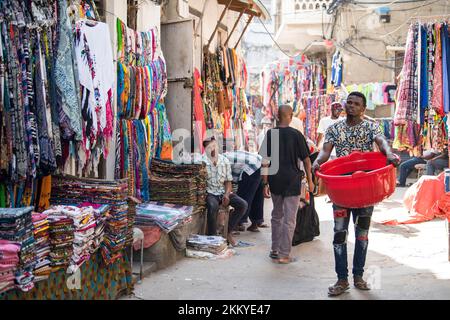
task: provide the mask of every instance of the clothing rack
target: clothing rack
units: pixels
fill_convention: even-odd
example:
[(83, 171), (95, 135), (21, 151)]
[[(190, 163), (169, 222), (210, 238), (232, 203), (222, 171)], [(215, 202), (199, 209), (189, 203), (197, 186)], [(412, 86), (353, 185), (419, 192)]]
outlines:
[[(303, 91), (302, 95), (311, 95), (313, 93), (322, 93), (327, 91), (327, 89), (318, 89), (320, 90), (315, 90), (304, 92)], [(324, 96), (323, 94), (319, 96)]]
[(386, 37), (396, 32), (402, 28), (404, 26), (413, 20), (418, 20), (415, 22), (420, 22), (421, 19), (427, 19), (446, 18), (450, 18), (450, 13), (447, 14), (437, 15), (422, 16), (418, 16), (410, 17), (403, 23), (395, 29), (392, 31), (390, 31), (390, 32), (380, 36), (382, 38)]

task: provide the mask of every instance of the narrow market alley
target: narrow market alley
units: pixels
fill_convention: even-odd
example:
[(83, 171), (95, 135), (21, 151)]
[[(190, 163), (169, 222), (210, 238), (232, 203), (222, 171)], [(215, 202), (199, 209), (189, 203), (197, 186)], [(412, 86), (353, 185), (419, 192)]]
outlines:
[[(222, 260), (204, 260), (185, 258), (173, 266), (152, 274), (134, 287), (134, 295), (122, 299), (172, 299), (177, 300), (244, 299), (286, 299), (290, 300), (307, 299), (446, 299), (450, 296), (450, 272), (447, 256), (447, 232), (445, 220), (438, 220), (414, 225), (386, 226), (376, 222), (382, 220), (386, 214), (399, 213), (404, 209), (401, 201), (406, 188), (397, 188), (396, 192), (391, 198), (376, 206), (372, 222), (365, 275), (374, 288), (370, 291), (359, 291), (351, 286), (349, 292), (337, 298), (328, 298), (327, 287), (335, 281), (333, 252), (332, 252), (333, 224), (330, 204), (325, 202), (325, 197), (317, 197), (316, 206), (320, 219), (320, 227), (321, 235), (312, 242), (302, 244), (293, 248), (293, 255), (299, 258), (298, 262), (288, 265), (278, 265), (271, 262), (268, 256), (270, 245), (270, 229), (261, 229), (260, 233), (243, 232), (238, 238), (255, 244), (254, 247), (236, 249), (236, 256)], [(351, 222), (348, 241), (349, 261), (350, 269), (354, 242), (353, 226)], [(266, 222), (270, 222), (271, 202), (266, 200), (265, 213)]]

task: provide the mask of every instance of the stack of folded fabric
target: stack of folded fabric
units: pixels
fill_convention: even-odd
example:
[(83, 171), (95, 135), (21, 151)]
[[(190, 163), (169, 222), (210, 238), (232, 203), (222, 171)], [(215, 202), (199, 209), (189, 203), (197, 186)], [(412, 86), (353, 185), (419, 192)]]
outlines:
[(133, 228), (128, 223), (128, 185), (126, 179), (112, 181), (64, 176), (55, 176), (52, 180), (52, 189), (51, 202), (55, 204), (80, 204), (84, 202), (95, 204), (109, 205), (110, 209), (106, 219), (104, 239), (101, 245), (101, 252), (106, 264), (111, 264), (122, 256), (126, 243), (126, 239), (132, 239), (133, 233)]
[(206, 179), (207, 175), (205, 165), (201, 164), (178, 165), (171, 162), (155, 159), (153, 159), (151, 164), (150, 189), (152, 201), (185, 205), (200, 207), (204, 208), (206, 200)]
[(10, 208), (0, 209), (0, 239), (5, 240), (12, 241), (20, 244), (21, 248), (19, 255), (19, 266), (15, 274), (15, 286), (23, 291), (30, 291), (34, 286), (33, 280), (34, 280), (33, 270), (36, 263), (35, 242), (33, 229), (32, 214), (33, 207), (26, 207), (24, 208)]
[(70, 264), (73, 253), (74, 231), (74, 226), (73, 219), (62, 212), (60, 208), (54, 207), (44, 212), (44, 214), (47, 214), (49, 223), (50, 243), (51, 250), (50, 255), (51, 267), (52, 265), (52, 271), (56, 271), (62, 268), (67, 268)]
[(96, 207), (94, 214), (95, 214), (96, 226), (94, 231), (94, 235), (90, 246), (89, 251), (91, 255), (97, 251), (100, 247), (104, 239), (104, 235), (106, 222), (106, 218), (109, 213), (110, 207), (107, 205), (93, 205), (95, 209)]
[(148, 203), (137, 205), (136, 220), (136, 226), (159, 226), (164, 232), (168, 233), (173, 230), (187, 218), (191, 217), (193, 208), (190, 206), (183, 206), (170, 204), (166, 204), (157, 202), (152, 202)]
[(47, 214), (33, 213), (32, 217), (34, 228), (34, 236), (36, 243), (36, 264), (34, 268), (35, 282), (47, 279), (51, 272), (50, 249), (50, 242), (49, 223), (47, 218)]
[(21, 248), (21, 244), (6, 240), (0, 240), (0, 293), (5, 292), (15, 287), (15, 274), (17, 270), (19, 263), (19, 253)]
[(74, 232), (73, 253), (69, 267), (67, 271), (70, 274), (75, 273), (85, 261), (89, 260), (90, 256), (90, 248), (94, 242), (95, 230), (96, 227), (95, 210), (92, 206), (82, 207), (81, 208), (72, 206), (59, 206), (54, 209), (58, 209), (68, 217), (72, 219), (74, 223)]
[(190, 235), (188, 239), (186, 244), (188, 249), (195, 251), (199, 251), (211, 253), (217, 255), (222, 254), (227, 248), (227, 244), (226, 239), (219, 236), (214, 236), (194, 235)]
[[(135, 223), (136, 213), (136, 209), (138, 202), (140, 201), (131, 196), (128, 200), (128, 204), (127, 225), (127, 229), (129, 230), (133, 230)], [(127, 232), (126, 243), (127, 246), (133, 244), (133, 233), (131, 232)]]

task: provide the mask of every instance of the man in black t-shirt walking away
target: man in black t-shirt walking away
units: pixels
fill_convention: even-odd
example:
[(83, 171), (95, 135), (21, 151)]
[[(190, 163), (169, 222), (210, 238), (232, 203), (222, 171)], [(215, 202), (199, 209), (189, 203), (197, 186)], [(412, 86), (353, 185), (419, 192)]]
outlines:
[(271, 223), (272, 227), (272, 248), (270, 255), (274, 262), (282, 264), (287, 264), (295, 261), (296, 259), (290, 256), (292, 245), (292, 240), (296, 225), (296, 216), (299, 205), (301, 190), (301, 181), (305, 174), (299, 168), (300, 161), (303, 161), (310, 190), (312, 191), (314, 187), (311, 174), (311, 162), (309, 156), (309, 152), (305, 138), (299, 131), (289, 126), (292, 120), (293, 114), (292, 108), (288, 105), (280, 105), (278, 113), (279, 126), (268, 131), (261, 146), (260, 153), (263, 158), (261, 171), (264, 187), (264, 196), (268, 198), (272, 197), (273, 207)]

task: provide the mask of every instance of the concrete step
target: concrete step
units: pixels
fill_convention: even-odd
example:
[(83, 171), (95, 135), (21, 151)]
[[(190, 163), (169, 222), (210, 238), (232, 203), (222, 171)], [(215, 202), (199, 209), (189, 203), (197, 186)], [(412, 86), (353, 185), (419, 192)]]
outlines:
[[(154, 262), (144, 262), (143, 265), (143, 280), (146, 276), (147, 277), (153, 272), (157, 271), (157, 264)], [(134, 262), (133, 265), (133, 282), (135, 283), (140, 280), (139, 279), (140, 267), (140, 263), (138, 262)]]

